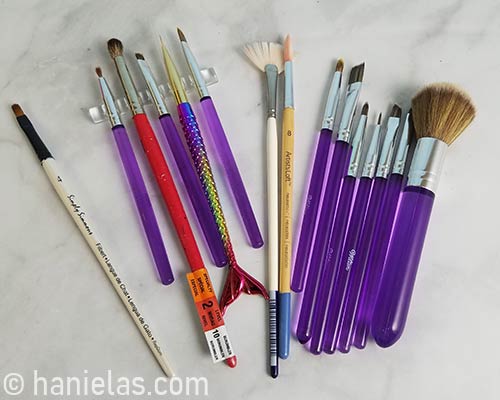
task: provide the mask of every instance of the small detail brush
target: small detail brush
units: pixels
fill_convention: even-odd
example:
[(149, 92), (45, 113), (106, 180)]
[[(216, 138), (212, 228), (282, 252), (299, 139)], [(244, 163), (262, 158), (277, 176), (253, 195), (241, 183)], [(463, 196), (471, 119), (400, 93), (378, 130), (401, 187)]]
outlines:
[(170, 377), (174, 376), (172, 366), (161, 349), (156, 336), (143, 314), (139, 310), (136, 302), (127, 285), (120, 276), (116, 266), (112, 263), (111, 258), (100, 237), (95, 230), (95, 226), (88, 213), (81, 204), (79, 199), (63, 179), (63, 174), (52, 155), (36, 131), (31, 122), (18, 104), (13, 104), (12, 108), (18, 123), (25, 134), (39, 159), (44, 170), (51, 184), (95, 256), (118, 296), (128, 312), (164, 373)]
[(323, 118), (321, 130), (319, 135), (314, 158), (313, 166), (306, 198), (306, 203), (304, 208), (300, 233), (297, 243), (291, 287), (296, 292), (300, 292), (303, 290), (314, 234), (317, 224), (318, 211), (320, 206), (320, 201), (323, 191), (328, 158), (333, 139), (333, 126), (339, 102), (341, 81), (344, 64), (342, 59), (338, 59), (331, 81)]
[(457, 139), (475, 118), (475, 109), (468, 95), (453, 85), (444, 83), (429, 85), (416, 94), (412, 101), (412, 116), (417, 139), (417, 143), (409, 171), (408, 182), (402, 194), (392, 234), (378, 296), (374, 310), (372, 324), (372, 334), (377, 344), (382, 347), (390, 347), (401, 337), (406, 322), (415, 280), (437, 187), (447, 149)]
[(264, 242), (259, 228), (246, 190), (236, 162), (213, 101), (209, 93), (205, 80), (201, 74), (201, 70), (183, 32), (178, 28), (177, 30), (180, 42), (187, 62), (194, 80), (200, 99), (200, 104), (207, 122), (208, 127), (213, 139), (228, 181), (231, 190), (252, 247), (259, 248), (263, 246)]
[(223, 267), (227, 264), (227, 260), (222, 242), (218, 233), (218, 229), (209, 206), (205, 199), (204, 191), (200, 184), (198, 177), (194, 169), (181, 137), (168, 110), (149, 65), (145, 60), (142, 54), (136, 52), (136, 58), (140, 69), (159, 115), (160, 123), (164, 134), (172, 153), (194, 211), (213, 259), (215, 265), (219, 267)]
[(282, 45), (271, 42), (255, 42), (244, 47), (245, 54), (258, 69), (265, 73), (267, 85), (267, 131), (266, 135), (267, 141), (267, 202), (268, 224), (268, 272), (269, 306), (269, 329), (270, 351), (270, 373), (272, 377), (278, 376), (278, 345), (276, 313), (276, 305), (279, 286), (279, 230), (278, 225), (279, 207), (278, 172), (279, 168), (278, 155), (278, 135), (276, 117), (278, 75), (284, 70)]

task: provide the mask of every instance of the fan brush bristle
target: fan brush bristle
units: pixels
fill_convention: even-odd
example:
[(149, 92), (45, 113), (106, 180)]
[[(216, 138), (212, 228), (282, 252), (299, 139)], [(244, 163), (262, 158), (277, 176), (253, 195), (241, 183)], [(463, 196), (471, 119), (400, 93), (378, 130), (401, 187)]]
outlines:
[(412, 100), (412, 117), (417, 139), (424, 137), (432, 137), (451, 145), (473, 120), (475, 116), (475, 108), (469, 96), (459, 88), (449, 83), (435, 83), (424, 88), (415, 95)]
[(280, 74), (283, 70), (284, 66), (283, 55), (283, 49), (282, 45), (277, 43), (271, 42), (255, 42), (255, 43), (244, 45), (244, 52), (249, 59), (253, 62), (257, 68), (264, 72), (266, 65), (276, 65)]

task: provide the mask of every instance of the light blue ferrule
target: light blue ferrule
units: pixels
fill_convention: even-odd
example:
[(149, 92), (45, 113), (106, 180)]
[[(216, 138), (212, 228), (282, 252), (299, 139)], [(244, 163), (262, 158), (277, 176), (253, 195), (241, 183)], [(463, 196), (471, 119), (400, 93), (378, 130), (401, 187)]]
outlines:
[(165, 115), (169, 113), (164, 100), (160, 92), (157, 84), (149, 65), (145, 60), (137, 59), (138, 64), (140, 68), (142, 74), (145, 80), (153, 101), (157, 109), (159, 115), (161, 116)]
[(286, 61), (284, 65), (285, 86), (284, 91), (285, 95), (284, 96), (284, 108), (294, 108), (293, 82), (293, 65), (292, 61)]
[(410, 142), (410, 131), (409, 127), (410, 121), (410, 112), (406, 116), (405, 122), (401, 133), (398, 146), (396, 151), (391, 173), (396, 174), (403, 175), (405, 170), (405, 166)]
[(332, 78), (330, 86), (326, 104), (323, 118), (322, 123), (322, 129), (326, 129), (333, 130), (333, 127), (336, 113), (338, 106), (340, 94), (340, 88), (342, 72), (336, 70)]
[(380, 144), (380, 134), (381, 126), (377, 124), (374, 129), (368, 150), (366, 155), (362, 173), (362, 177), (373, 178), (375, 174), (377, 163)]
[(362, 114), (359, 120), (357, 128), (352, 141), (352, 149), (348, 171), (347, 175), (349, 176), (356, 177), (358, 172), (361, 156), (362, 150), (362, 146), (367, 119), (367, 116)]
[(385, 136), (383, 142), (382, 148), (380, 154), (378, 166), (377, 168), (376, 177), (387, 178), (390, 172), (392, 157), (394, 152), (395, 140), (400, 121), (400, 118), (396, 117), (390, 117), (387, 122), (387, 127)]
[(122, 124), (112, 93), (104, 77), (98, 77), (101, 92), (106, 110), (108, 116), (112, 127)]
[(126, 64), (125, 60), (123, 56), (117, 56), (114, 60), (117, 67), (118, 73), (124, 89), (130, 107), (133, 115), (140, 114), (144, 112), (136, 89)]
[(181, 45), (187, 62), (193, 77), (195, 85), (199, 94), (200, 98), (208, 97), (209, 95), (208, 89), (205, 80), (201, 74), (201, 70), (194, 55), (191, 50), (187, 42), (181, 41)]
[(290, 343), (290, 337), (291, 303), (291, 293), (287, 292), (285, 293), (278, 293), (278, 311), (279, 317), (278, 330), (279, 334), (278, 341), (278, 354), (281, 359), (285, 359), (289, 357)]
[(362, 84), (361, 82), (355, 82), (347, 86), (347, 92), (339, 128), (337, 140), (349, 142), (351, 137), (351, 130), (353, 119), (354, 114), (356, 106), (359, 96)]

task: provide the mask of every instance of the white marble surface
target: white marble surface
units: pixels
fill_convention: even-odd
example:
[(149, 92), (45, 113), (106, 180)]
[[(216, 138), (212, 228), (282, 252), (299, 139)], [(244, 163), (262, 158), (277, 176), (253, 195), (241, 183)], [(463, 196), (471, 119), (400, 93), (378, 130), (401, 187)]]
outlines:
[[(265, 1), (5, 1), (0, 1), (0, 121), (0, 172), (2, 192), (2, 228), (0, 232), (0, 378), (13, 371), (29, 376), (35, 368), (44, 376), (103, 375), (110, 368), (115, 376), (141, 376), (150, 381), (160, 372), (92, 255), (56, 197), (10, 112), (10, 104), (18, 101), (33, 120), (94, 219), (125, 279), (157, 332), (181, 376), (207, 376), (210, 399), (271, 397), (358, 399), (498, 399), (500, 395), (498, 331), (500, 327), (499, 212), (496, 170), (499, 139), (498, 89), (500, 5), (496, 0), (466, 1)], [(370, 102), (371, 113), (386, 112), (394, 101), (407, 110), (412, 93), (427, 82), (448, 80), (460, 84), (472, 95), (478, 109), (476, 121), (449, 152), (423, 256), (405, 336), (392, 348), (383, 350), (372, 344), (364, 350), (342, 355), (314, 357), (293, 340), (290, 360), (281, 363), (281, 375), (275, 382), (266, 373), (266, 304), (262, 299), (245, 296), (230, 308), (226, 321), (240, 361), (236, 370), (211, 363), (183, 275), (188, 269), (150, 176), (149, 183), (178, 280), (172, 287), (162, 287), (157, 281), (107, 124), (92, 125), (82, 109), (99, 99), (93, 68), (101, 65), (117, 93), (121, 92), (104, 44), (113, 35), (123, 40), (130, 61), (133, 51), (142, 51), (152, 62), (157, 75), (162, 73), (157, 43), (157, 33), (163, 33), (181, 64), (175, 33), (176, 26), (182, 27), (202, 64), (216, 67), (221, 82), (211, 89), (238, 161), (261, 227), (265, 229), (263, 77), (247, 63), (240, 51), (242, 44), (256, 40), (278, 40), (290, 31), (297, 51), (295, 85), (297, 113), (295, 216), (300, 215), (300, 205), (332, 63), (341, 55), (348, 67), (365, 60), (366, 66), (362, 100)], [(260, 279), (265, 279), (265, 251), (249, 248), (225, 186), (218, 184), (240, 263)], [(212, 279), (220, 291), (224, 277), (224, 271), (209, 266)], [(33, 398), (28, 385), (24, 399)]]

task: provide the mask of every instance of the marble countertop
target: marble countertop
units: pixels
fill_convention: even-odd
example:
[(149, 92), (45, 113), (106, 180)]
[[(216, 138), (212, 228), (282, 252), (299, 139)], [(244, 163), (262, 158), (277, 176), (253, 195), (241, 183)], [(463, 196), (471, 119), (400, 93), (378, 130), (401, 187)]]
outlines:
[[(500, 146), (496, 71), (500, 68), (498, 48), (500, 5), (497, 1), (326, 1), (130, 1), (0, 1), (0, 100), (0, 172), (2, 192), (2, 228), (0, 232), (0, 380), (13, 371), (28, 377), (36, 370), (45, 377), (105, 375), (108, 369), (116, 376), (156, 378), (160, 371), (95, 260), (57, 198), (9, 110), (12, 103), (19, 102), (36, 125), (95, 221), (117, 264), (181, 376), (207, 377), (211, 399), (301, 398), (374, 399), (496, 399), (500, 397), (498, 332), (500, 325), (499, 189), (495, 189), (497, 157), (493, 150)], [(210, 88), (225, 127), (262, 229), (266, 229), (264, 100), (263, 77), (243, 58), (241, 46), (256, 40), (282, 40), (286, 33), (292, 33), (297, 55), (295, 65), (296, 126), (295, 213), (297, 222), (332, 65), (342, 56), (348, 68), (362, 61), (367, 62), (361, 100), (370, 102), (370, 124), (379, 112), (387, 113), (395, 101), (406, 111), (416, 90), (428, 82), (453, 81), (469, 92), (477, 107), (477, 120), (449, 151), (422, 258), (408, 324), (403, 338), (392, 348), (382, 350), (372, 343), (364, 350), (343, 354), (313, 356), (293, 339), (290, 360), (281, 363), (279, 380), (272, 380), (267, 373), (266, 303), (261, 298), (244, 296), (231, 307), (225, 319), (240, 362), (235, 370), (211, 362), (183, 274), (189, 270), (153, 181), (145, 170), (177, 281), (170, 288), (159, 285), (107, 123), (92, 125), (84, 109), (100, 100), (93, 68), (101, 65), (116, 93), (122, 93), (105, 46), (110, 36), (122, 39), (130, 62), (134, 51), (144, 52), (158, 75), (163, 74), (157, 36), (163, 34), (186, 73), (174, 30), (180, 25), (202, 65), (215, 67), (221, 82)], [(261, 280), (265, 280), (265, 249), (253, 250), (248, 244), (226, 186), (214, 158), (214, 162), (222, 200), (240, 264)], [(219, 294), (226, 272), (211, 265), (205, 245), (200, 246)], [(132, 140), (143, 167), (145, 161), (135, 136)], [(35, 398), (28, 381), (23, 399)], [(136, 66), (130, 63), (133, 74), (138, 77)]]

